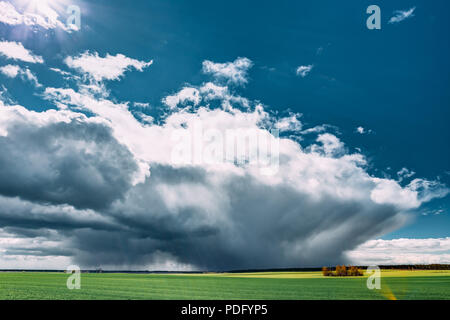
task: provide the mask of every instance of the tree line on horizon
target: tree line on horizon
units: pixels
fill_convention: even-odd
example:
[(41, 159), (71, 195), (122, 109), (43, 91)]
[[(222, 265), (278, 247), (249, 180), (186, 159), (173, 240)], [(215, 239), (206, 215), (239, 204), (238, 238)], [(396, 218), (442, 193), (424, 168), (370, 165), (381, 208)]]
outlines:
[(362, 276), (365, 274), (362, 270), (355, 266), (348, 266), (348, 267), (344, 265), (341, 266), (339, 265), (335, 267), (335, 271), (330, 270), (328, 267), (323, 267), (322, 270), (322, 274), (325, 276), (341, 276), (339, 277), (346, 276)]
[(426, 265), (422, 264), (417, 264), (415, 265), (402, 265), (382, 266), (384, 265), (378, 266), (382, 269), (392, 269), (411, 270), (450, 270), (450, 264), (430, 264)]
[[(330, 267), (322, 267), (322, 274), (325, 276), (363, 276), (365, 271), (361, 270), (367, 268), (366, 266), (351, 266), (339, 265), (334, 268)], [(382, 269), (401, 270), (411, 270), (409, 271), (418, 270), (450, 270), (450, 264), (430, 264), (428, 265), (418, 264), (416, 265), (394, 265), (378, 266)]]

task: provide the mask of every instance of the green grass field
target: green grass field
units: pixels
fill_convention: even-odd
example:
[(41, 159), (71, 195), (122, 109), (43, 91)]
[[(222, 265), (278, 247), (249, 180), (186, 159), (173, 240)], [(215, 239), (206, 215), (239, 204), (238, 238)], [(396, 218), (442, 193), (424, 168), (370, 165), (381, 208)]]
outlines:
[(382, 271), (382, 290), (368, 290), (366, 286), (366, 277), (354, 278), (323, 277), (320, 272), (289, 272), (267, 273), (227, 274), (166, 275), (146, 274), (110, 274), (106, 273), (98, 274), (90, 273), (81, 275), (81, 290), (68, 290), (66, 286), (67, 274), (55, 273), (0, 272), (0, 299), (188, 299), (203, 299), (210, 300), (233, 299), (250, 299), (273, 300), (282, 299), (290, 300), (305, 299), (309, 300), (326, 299), (368, 299), (372, 300), (399, 299), (450, 299), (450, 271)]

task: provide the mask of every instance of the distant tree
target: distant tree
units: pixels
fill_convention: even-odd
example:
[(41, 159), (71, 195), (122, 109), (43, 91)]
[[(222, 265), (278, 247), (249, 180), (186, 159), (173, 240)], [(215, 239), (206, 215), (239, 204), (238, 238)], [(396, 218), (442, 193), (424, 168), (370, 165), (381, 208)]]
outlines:
[(349, 276), (362, 276), (363, 274), (361, 270), (360, 270), (355, 266), (351, 266), (348, 270), (347, 272)]
[(336, 276), (347, 276), (347, 269), (345, 265), (339, 266), (339, 264), (336, 268)]
[(323, 267), (322, 270), (323, 277), (324, 276), (331, 276), (332, 274), (332, 273), (327, 267)]
[(347, 276), (363, 276), (364, 272), (358, 268), (359, 267), (353, 266), (337, 265), (334, 272), (327, 268), (328, 267), (323, 267), (322, 270), (322, 274), (325, 276), (338, 276), (342, 277)]
[(342, 271), (341, 270), (341, 266), (339, 265), (337, 265), (335, 269), (335, 271), (334, 275), (338, 276), (340, 275)]
[(344, 264), (342, 267), (342, 274), (341, 275), (343, 276), (347, 276), (347, 268)]

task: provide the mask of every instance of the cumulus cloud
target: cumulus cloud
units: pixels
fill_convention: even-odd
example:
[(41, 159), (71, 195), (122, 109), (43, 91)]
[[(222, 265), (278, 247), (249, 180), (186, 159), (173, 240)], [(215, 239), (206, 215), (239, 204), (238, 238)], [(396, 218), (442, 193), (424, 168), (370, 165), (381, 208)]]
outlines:
[[(2, 106), (0, 120), (0, 148), (7, 151), (0, 158), (0, 224), (9, 238), (26, 239), (17, 245), (0, 245), (2, 260), (20, 256), (55, 257), (55, 266), (66, 258), (84, 267), (134, 268), (138, 269), (158, 267), (217, 270), (306, 266), (342, 263), (350, 260), (345, 253), (368, 241), (401, 227), (409, 218), (408, 210), (418, 208), (423, 202), (445, 195), (444, 186), (432, 181), (420, 180), (403, 187), (397, 181), (373, 177), (366, 171), (366, 161), (363, 155), (350, 153), (339, 138), (318, 128), (308, 134), (319, 134), (312, 145), (273, 135), (269, 129), (275, 126), (302, 129), (298, 118), (279, 119), (270, 115), (260, 103), (236, 96), (228, 86), (205, 82), (199, 86), (186, 86), (168, 100), (178, 104), (187, 96), (192, 103), (190, 108), (175, 108), (163, 115), (158, 123), (143, 121), (130, 110), (129, 103), (114, 101), (103, 86), (81, 85), (77, 88), (46, 88), (44, 96), (56, 106), (57, 110), (37, 112), (18, 106)], [(241, 161), (249, 152), (264, 153), (264, 144), (248, 144), (248, 131), (276, 143), (278, 149), (268, 151), (270, 155), (277, 153), (277, 174), (266, 174), (250, 162)], [(220, 162), (195, 161), (212, 149), (219, 152), (229, 131), (237, 133), (236, 142), (247, 147), (241, 149), (233, 147), (232, 157)], [(189, 143), (181, 143), (182, 147), (192, 147), (193, 161), (179, 163), (173, 153), (180, 145), (180, 137), (190, 137)], [(33, 239), (44, 244), (38, 250), (30, 244)], [(46, 240), (58, 242), (58, 252), (53, 243), (45, 243)]]
[(7, 77), (14, 78), (18, 76), (21, 70), (21, 69), (19, 66), (15, 65), (8, 65), (0, 67), (0, 72), (7, 76)]
[(139, 71), (143, 71), (143, 69), (148, 67), (153, 64), (153, 60), (149, 61), (150, 62), (141, 61), (127, 57), (122, 54), (112, 55), (108, 54), (104, 57), (102, 57), (96, 52), (91, 53), (87, 51), (75, 57), (67, 57), (64, 62), (71, 68), (73, 68), (90, 77), (97, 81), (108, 80), (118, 80), (127, 71), (133, 68)]
[(18, 76), (24, 80), (28, 81), (32, 83), (37, 87), (41, 87), (42, 86), (39, 82), (36, 76), (27, 68), (22, 68), (16, 65), (8, 65), (0, 67), (0, 72), (4, 74), (6, 76), (10, 78), (15, 78)]
[(299, 119), (302, 116), (299, 114), (293, 114), (288, 117), (283, 117), (276, 121), (275, 126), (276, 129), (280, 130), (280, 132), (289, 131), (300, 131), (302, 128), (302, 124)]
[(249, 100), (242, 96), (236, 95), (231, 92), (227, 86), (217, 85), (211, 82), (207, 82), (198, 88), (201, 94), (201, 98), (204, 103), (208, 104), (213, 101), (219, 101), (223, 109), (232, 109), (234, 105), (238, 105), (241, 107), (249, 109), (250, 105)]
[(30, 51), (25, 48), (20, 42), (8, 41), (0, 41), (0, 55), (4, 56), (9, 59), (18, 60), (31, 63), (43, 63), (42, 57), (35, 55)]
[(178, 107), (182, 107), (186, 108), (198, 106), (201, 102), (208, 104), (214, 101), (219, 101), (224, 109), (231, 108), (233, 104), (238, 104), (243, 107), (248, 108), (249, 106), (249, 102), (246, 98), (232, 94), (228, 87), (215, 84), (216, 83), (208, 82), (198, 86), (186, 86), (174, 94), (166, 96), (162, 99), (162, 103), (169, 107), (172, 111)]
[(45, 29), (54, 29), (58, 28), (70, 32), (72, 28), (67, 28), (58, 18), (60, 17), (55, 10), (51, 9), (48, 5), (43, 2), (36, 5), (33, 7), (28, 5), (27, 9), (34, 9), (31, 11), (19, 12), (10, 2), (0, 1), (0, 23), (15, 26), (22, 25), (34, 27), (39, 27)]
[(332, 134), (328, 133), (319, 134), (319, 135), (316, 141), (322, 144), (320, 145), (315, 145), (315, 144), (310, 147), (313, 152), (323, 152), (327, 156), (332, 157), (341, 155), (345, 153), (345, 146), (343, 142), (339, 138)]
[(355, 249), (346, 253), (348, 257), (354, 264), (363, 265), (388, 265), (411, 264), (446, 264), (450, 263), (450, 237), (445, 238), (413, 239), (406, 238), (390, 240), (371, 240), (360, 245)]
[(97, 209), (107, 206), (115, 200), (123, 196), (124, 192), (130, 187), (132, 173), (137, 167), (130, 152), (118, 143), (112, 136), (110, 128), (103, 124), (84, 120), (82, 116), (69, 113), (49, 111), (37, 114), (18, 106), (5, 106), (0, 109), (1, 116), (0, 125), (0, 147), (2, 151), (0, 158), (1, 167), (0, 172), (0, 194), (11, 197), (16, 197), (40, 203), (68, 204), (81, 208), (90, 208)]
[(398, 10), (394, 11), (394, 16), (391, 17), (388, 23), (392, 24), (395, 23), (399, 23), (409, 18), (414, 17), (414, 12), (416, 8), (414, 7), (413, 7), (408, 10)]
[(203, 72), (207, 74), (212, 74), (215, 78), (219, 80), (223, 80), (230, 84), (238, 84), (236, 85), (244, 84), (248, 82), (247, 77), (248, 70), (254, 65), (251, 60), (247, 58), (240, 57), (233, 62), (217, 63), (207, 60), (203, 62)]
[(296, 71), (296, 74), (302, 77), (305, 77), (310, 73), (314, 66), (312, 65), (306, 65), (304, 66), (299, 66)]
[(190, 102), (195, 106), (199, 104), (200, 102), (200, 93), (198, 89), (190, 87), (186, 87), (181, 90), (175, 94), (173, 95), (168, 96), (163, 99), (163, 103), (173, 109), (179, 105), (179, 104), (183, 104), (188, 101), (189, 102)]

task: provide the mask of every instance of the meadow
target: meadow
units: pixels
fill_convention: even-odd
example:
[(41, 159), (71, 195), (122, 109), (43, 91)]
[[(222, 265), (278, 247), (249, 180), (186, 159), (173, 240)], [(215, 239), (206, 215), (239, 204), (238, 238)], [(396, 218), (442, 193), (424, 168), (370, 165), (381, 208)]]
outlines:
[(225, 299), (236, 300), (311, 300), (334, 299), (370, 300), (403, 299), (410, 300), (421, 299), (450, 299), (450, 271), (400, 271), (382, 270), (381, 290), (368, 290), (366, 284), (367, 277), (323, 277), (320, 272), (277, 272), (226, 274), (140, 274), (112, 273), (81, 273), (81, 288), (77, 290), (69, 290), (66, 286), (66, 281), (69, 275), (62, 273), (20, 272), (0, 272), (0, 299), (81, 299), (85, 300), (100, 299), (134, 299), (183, 300), (188, 299), (221, 300)]

